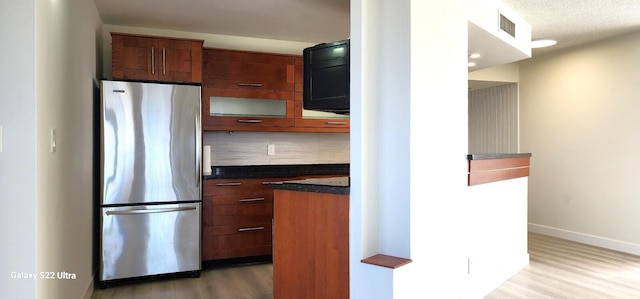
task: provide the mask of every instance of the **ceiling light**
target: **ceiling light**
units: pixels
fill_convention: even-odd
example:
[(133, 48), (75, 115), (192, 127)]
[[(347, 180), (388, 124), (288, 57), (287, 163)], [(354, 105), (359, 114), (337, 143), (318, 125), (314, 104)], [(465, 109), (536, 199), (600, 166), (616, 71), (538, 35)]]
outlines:
[(476, 66), (476, 63), (474, 62), (468, 62), (468, 67), (472, 67)]
[(552, 46), (556, 44), (557, 42), (557, 41), (549, 39), (544, 39), (542, 40), (536, 40), (531, 42), (531, 47), (534, 48), (540, 48)]
[(472, 59), (476, 59), (481, 57), (481, 54), (477, 53), (473, 53), (469, 55), (469, 58)]

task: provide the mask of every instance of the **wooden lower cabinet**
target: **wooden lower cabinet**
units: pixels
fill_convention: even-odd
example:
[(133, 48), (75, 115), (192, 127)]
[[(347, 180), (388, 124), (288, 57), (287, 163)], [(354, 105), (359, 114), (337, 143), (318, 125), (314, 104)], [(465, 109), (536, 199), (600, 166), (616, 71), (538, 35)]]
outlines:
[(294, 298), (319, 299), (323, 298), (342, 299), (349, 298), (349, 195), (341, 195), (321, 193), (283, 190), (274, 190), (274, 241), (273, 264), (274, 299)]
[[(269, 255), (273, 254), (273, 230), (274, 190), (269, 187), (268, 182), (294, 180), (310, 178), (330, 177), (335, 175), (310, 175), (306, 176), (279, 178), (231, 179), (214, 179), (204, 180), (203, 192), (202, 225), (202, 261)], [(348, 230), (348, 203), (347, 199), (347, 221), (346, 233)], [(345, 238), (348, 243), (348, 232)]]
[(265, 255), (272, 255), (272, 226), (273, 204), (273, 191), (260, 179), (240, 179), (236, 180), (204, 180), (203, 204), (202, 255), (203, 260), (214, 260)]

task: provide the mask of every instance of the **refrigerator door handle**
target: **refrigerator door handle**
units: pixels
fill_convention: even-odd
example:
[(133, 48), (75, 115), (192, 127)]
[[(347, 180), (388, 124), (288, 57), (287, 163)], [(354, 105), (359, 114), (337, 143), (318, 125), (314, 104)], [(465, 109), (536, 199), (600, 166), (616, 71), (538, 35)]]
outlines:
[(200, 111), (196, 110), (195, 115), (195, 143), (195, 165), (196, 185), (199, 189), (201, 182), (202, 165), (201, 158), (201, 150), (202, 152), (201, 137), (202, 139), (201, 132)]
[(144, 214), (159, 213), (163, 213), (180, 211), (197, 210), (196, 206), (190, 206), (188, 207), (165, 208), (159, 209), (141, 209), (119, 210), (110, 210), (106, 211), (106, 215), (131, 215)]

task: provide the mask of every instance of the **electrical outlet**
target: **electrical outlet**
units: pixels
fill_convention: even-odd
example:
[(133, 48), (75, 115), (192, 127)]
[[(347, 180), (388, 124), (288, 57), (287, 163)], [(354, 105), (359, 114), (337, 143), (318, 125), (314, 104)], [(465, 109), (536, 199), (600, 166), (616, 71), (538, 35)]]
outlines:
[(275, 145), (273, 144), (268, 144), (267, 150), (267, 154), (270, 156), (276, 155), (275, 154)]

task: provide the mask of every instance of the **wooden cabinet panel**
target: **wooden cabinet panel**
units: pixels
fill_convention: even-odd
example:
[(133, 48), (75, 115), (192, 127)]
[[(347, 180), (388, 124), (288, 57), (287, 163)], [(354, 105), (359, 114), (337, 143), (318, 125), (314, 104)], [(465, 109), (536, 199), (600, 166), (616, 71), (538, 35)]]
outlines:
[(219, 49), (214, 49), (206, 48), (203, 53), (204, 75), (203, 86), (206, 87), (230, 89), (243, 89), (269, 91), (283, 91), (292, 92), (294, 89), (294, 57), (287, 55), (283, 55)]
[(280, 181), (283, 179), (261, 179), (222, 179), (204, 180), (204, 186), (203, 195), (207, 196), (220, 195), (231, 195), (254, 194), (260, 193), (262, 191), (266, 191), (271, 190), (266, 183), (270, 181)]
[(260, 227), (265, 227), (261, 230), (238, 231), (244, 227), (236, 226), (226, 226), (209, 228), (203, 240), (203, 260), (209, 260), (222, 259), (251, 256), (268, 255), (272, 254), (272, 235), (271, 222), (267, 223), (260, 223)]
[(238, 194), (223, 196), (217, 196), (213, 197), (212, 204), (217, 205), (235, 205), (242, 204), (246, 205), (251, 204), (271, 204), (273, 201), (273, 192), (261, 194), (256, 194), (252, 192), (251, 194)]
[(213, 180), (205, 180), (203, 194), (203, 260), (209, 260), (264, 255), (271, 254), (273, 203), (273, 192), (265, 183), (269, 179), (215, 179)]
[(303, 94), (296, 91), (295, 96), (295, 126), (298, 127), (321, 128), (326, 128), (325, 132), (347, 133), (350, 132), (350, 118), (305, 118), (303, 115)]
[(152, 81), (158, 81), (192, 83), (200, 83), (202, 79), (202, 47), (203, 41), (199, 40), (180, 39), (149, 36), (143, 36), (120, 33), (111, 33), (112, 37), (112, 78), (117, 79)]
[(202, 80), (202, 42), (198, 41), (170, 39), (159, 39), (160, 56), (158, 60), (159, 64), (159, 79), (163, 81), (176, 82), (191, 82), (200, 83)]
[(272, 203), (261, 203), (259, 204), (248, 204), (226, 205), (214, 205), (213, 210), (213, 226), (222, 225), (233, 225), (237, 224), (246, 226), (247, 227), (254, 227), (253, 223), (268, 222), (272, 221), (273, 207)]
[(158, 73), (155, 67), (156, 52), (158, 49), (158, 39), (156, 38), (114, 34), (112, 32), (112, 75), (114, 79), (127, 79), (154, 80), (158, 80)]
[(203, 260), (209, 260), (266, 255), (272, 254), (272, 227), (274, 196), (274, 190), (269, 187), (268, 182), (302, 179), (317, 177), (332, 177), (336, 175), (310, 175), (304, 176), (281, 178), (227, 179), (219, 179), (205, 180), (203, 190), (202, 227)]
[(349, 196), (332, 194), (283, 190), (274, 190), (274, 225), (273, 268), (274, 298), (349, 298)]

